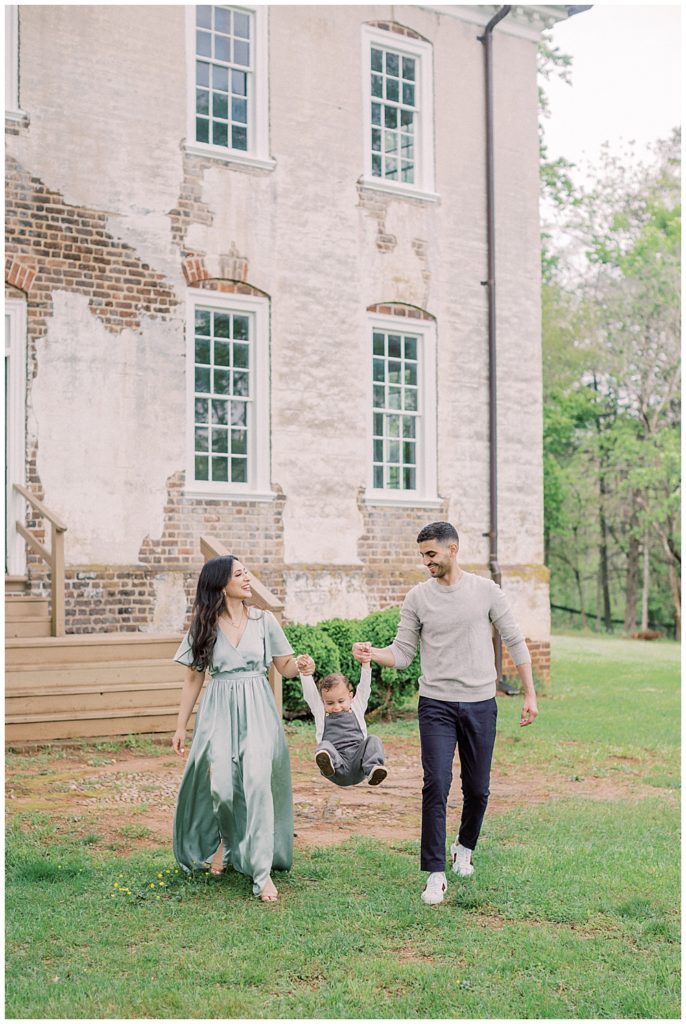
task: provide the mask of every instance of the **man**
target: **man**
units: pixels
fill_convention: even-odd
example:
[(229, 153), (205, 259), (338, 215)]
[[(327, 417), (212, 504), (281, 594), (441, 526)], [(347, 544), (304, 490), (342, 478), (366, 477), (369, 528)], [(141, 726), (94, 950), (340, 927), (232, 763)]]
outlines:
[(489, 796), (490, 767), (496, 732), (496, 674), (491, 624), (497, 627), (517, 668), (525, 696), (519, 726), (531, 725), (538, 713), (529, 652), (502, 590), (493, 581), (463, 570), (456, 561), (460, 543), (456, 529), (448, 522), (435, 522), (423, 528), (417, 538), (420, 555), (432, 578), (411, 588), (403, 603), (396, 638), (390, 646), (380, 649), (364, 643), (353, 644), (353, 655), (358, 661), (367, 656), (380, 665), (400, 669), (409, 666), (421, 641), (422, 671), (418, 712), (424, 781), (422, 797), (421, 869), (430, 873), (421, 899), (430, 906), (441, 903), (447, 890), (445, 867), (446, 811), (456, 744), (460, 757), (463, 806), (459, 833), (451, 847), (452, 871), (464, 878), (473, 874), (472, 853), (477, 843)]

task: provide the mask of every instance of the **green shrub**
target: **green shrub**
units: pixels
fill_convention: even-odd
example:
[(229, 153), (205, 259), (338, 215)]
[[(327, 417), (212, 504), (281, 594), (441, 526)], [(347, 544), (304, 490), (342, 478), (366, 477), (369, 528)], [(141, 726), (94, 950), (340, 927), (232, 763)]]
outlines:
[[(332, 673), (341, 671), (341, 662), (338, 648), (332, 639), (317, 626), (294, 624), (288, 624), (283, 627), (287, 638), (296, 655), (308, 654), (314, 659), (316, 666), (316, 678)], [(304, 716), (310, 713), (302, 694), (302, 687), (298, 676), (294, 679), (283, 679), (282, 693), (284, 716), (288, 718)]]
[[(363, 620), (334, 618), (317, 623), (317, 627), (336, 644), (339, 653), (340, 663), (340, 670), (356, 687), (360, 676), (360, 664), (352, 657), (352, 643), (363, 639), (362, 624)], [(317, 677), (327, 673), (321, 673), (317, 665)]]
[[(420, 661), (418, 653), (408, 667), (401, 670), (383, 667), (372, 664), (372, 686), (369, 704), (369, 711), (375, 711), (378, 717), (387, 716), (393, 708), (398, 709), (415, 690), (421, 671)], [(359, 640), (371, 642), (372, 646), (379, 648), (389, 646), (395, 638), (400, 617), (400, 609), (396, 607), (371, 613), (361, 622)]]

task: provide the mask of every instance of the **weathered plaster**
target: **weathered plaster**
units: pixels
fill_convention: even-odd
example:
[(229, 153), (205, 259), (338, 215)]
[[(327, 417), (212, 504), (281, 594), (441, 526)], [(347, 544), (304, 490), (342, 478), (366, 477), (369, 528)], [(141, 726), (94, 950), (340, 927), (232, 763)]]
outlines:
[(140, 333), (124, 330), (114, 338), (89, 311), (86, 297), (57, 291), (53, 293), (53, 314), (37, 354), (38, 371), (32, 387), (32, 412), (38, 438), (38, 472), (44, 487), (46, 504), (57, 512), (68, 525), (65, 541), (67, 563), (86, 562), (136, 563), (143, 536), (161, 533), (167, 478), (183, 459), (184, 435), (181, 429), (185, 410), (184, 365), (185, 351), (181, 324), (144, 319)]
[(179, 630), (179, 623), (183, 623), (186, 617), (187, 607), (187, 600), (183, 576), (179, 573), (163, 573), (153, 578), (153, 585), (155, 597), (155, 603), (153, 620), (144, 631), (154, 633), (171, 633)]
[(326, 617), (363, 618), (368, 614), (369, 608), (364, 588), (364, 580), (361, 574), (348, 572), (319, 572), (305, 571), (301, 572), (288, 570), (284, 574), (286, 593), (284, 613), (289, 620), (304, 623), (315, 623), (322, 619), (322, 608), (326, 609)]

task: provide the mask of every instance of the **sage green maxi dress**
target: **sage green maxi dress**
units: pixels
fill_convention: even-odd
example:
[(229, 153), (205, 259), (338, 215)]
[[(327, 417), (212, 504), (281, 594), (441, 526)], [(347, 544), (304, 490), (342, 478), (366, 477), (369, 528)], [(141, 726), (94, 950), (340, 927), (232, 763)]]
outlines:
[[(210, 677), (196, 717), (194, 733), (177, 800), (173, 832), (174, 856), (183, 870), (190, 873), (210, 861), (223, 839), (225, 864), (253, 879), (253, 893), (259, 896), (274, 869), (289, 869), (292, 863), (293, 821), (290, 764), (284, 731), (266, 675), (271, 658), (294, 653), (283, 631), (271, 612), (250, 610), (247, 625), (237, 647), (232, 644), (219, 626), (209, 671)], [(173, 659), (187, 666), (193, 661), (188, 632)]]

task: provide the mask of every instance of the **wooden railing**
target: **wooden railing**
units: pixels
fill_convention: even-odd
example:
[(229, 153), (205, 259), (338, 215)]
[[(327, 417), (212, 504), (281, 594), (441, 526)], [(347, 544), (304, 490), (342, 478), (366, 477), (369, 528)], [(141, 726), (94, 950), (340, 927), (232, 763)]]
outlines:
[(27, 488), (15, 483), (13, 487), (30, 505), (38, 513), (51, 523), (51, 546), (49, 552), (26, 527), (22, 522), (16, 520), (16, 529), (31, 549), (46, 561), (51, 571), (51, 635), (57, 637), (65, 636), (65, 581), (64, 534), (68, 527), (34, 495)]
[[(252, 593), (252, 597), (247, 603), (252, 606), (271, 611), (280, 623), (282, 621), (283, 603), (257, 579), (251, 571), (250, 578)], [(215, 557), (230, 555), (228, 548), (219, 540), (210, 536), (200, 536), (200, 547), (205, 561)], [(269, 683), (273, 693), (279, 714), (282, 715), (282, 678), (272, 663), (269, 667)]]

